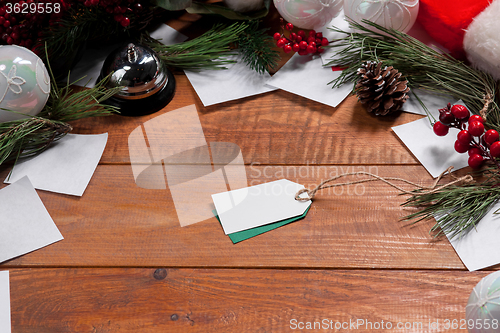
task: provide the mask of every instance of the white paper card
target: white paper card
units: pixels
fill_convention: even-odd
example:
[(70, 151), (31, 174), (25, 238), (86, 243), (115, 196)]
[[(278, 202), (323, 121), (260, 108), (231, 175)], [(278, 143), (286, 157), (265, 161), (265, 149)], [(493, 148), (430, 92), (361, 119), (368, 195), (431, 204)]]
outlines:
[(84, 135), (68, 134), (61, 139), (55, 142), (45, 151), (39, 155), (33, 157), (20, 160), (15, 164), (11, 176), (6, 178), (5, 183), (13, 183), (25, 176), (28, 176), (34, 187), (38, 189), (78, 196), (82, 196), (97, 166), (106, 145), (108, 133), (96, 135)]
[(63, 239), (61, 234), (46, 209), (32, 185), (27, 177), (23, 177), (22, 179), (0, 190), (0, 210), (1, 214), (0, 223), (0, 262), (22, 255), (53, 243)]
[(264, 85), (271, 77), (268, 73), (260, 74), (248, 67), (242, 60), (241, 55), (229, 55), (225, 58), (229, 60), (236, 60), (236, 63), (225, 65), (227, 69), (217, 70), (185, 71), (187, 77), (202, 102), (204, 106), (208, 106), (228, 101), (239, 99), (272, 91), (277, 89), (270, 87)]
[[(99, 76), (104, 62), (106, 58), (109, 54), (123, 43), (113, 43), (101, 46), (97, 48), (87, 48), (84, 52), (82, 58), (70, 72), (70, 83), (79, 80), (75, 85), (84, 86), (90, 88), (94, 87)], [(150, 33), (151, 37), (162, 40), (159, 41), (166, 45), (169, 45), (185, 41), (188, 38), (174, 29), (164, 24), (162, 24), (154, 31)]]
[(353, 85), (349, 83), (337, 88), (332, 88), (332, 84), (327, 84), (341, 75), (341, 71), (332, 71), (331, 67), (323, 67), (320, 56), (300, 56), (297, 52), (266, 84), (312, 100), (334, 107), (338, 106), (349, 94), (352, 91)]
[(5, 333), (11, 333), (11, 320), (10, 299), (9, 274), (9, 271), (0, 271), (0, 332)]
[[(311, 204), (311, 200), (304, 202), (295, 200), (295, 194), (305, 186), (284, 179), (276, 181), (212, 195), (214, 204), (224, 230), (225, 234), (229, 234), (279, 221), (297, 216), (302, 215)], [(307, 193), (302, 195), (307, 197)]]
[(492, 208), (481, 220), (476, 227), (476, 228), (461, 236), (458, 235), (454, 238), (448, 237), (452, 245), (466, 267), (469, 271), (473, 271), (488, 267), (500, 263), (500, 215), (493, 213), (500, 208), (500, 203), (496, 203)]
[[(321, 31), (324, 37), (328, 39), (328, 41), (334, 41), (334, 40), (346, 37), (346, 35), (338, 32), (332, 31), (330, 28), (334, 27), (350, 33), (351, 30), (349, 24), (345, 19), (344, 11), (342, 10), (337, 17), (336, 17), (322, 29), (318, 29), (317, 31)], [(340, 50), (337, 48), (325, 48), (325, 51), (321, 55), (322, 63), (325, 65), (331, 61), (335, 59), (335, 55)]]
[[(423, 118), (416, 121), (391, 128), (419, 161), (434, 178), (438, 176), (452, 165), (456, 171), (468, 165), (468, 153), (460, 154), (455, 151), (454, 144), (459, 130), (454, 128), (450, 128), (449, 133), (445, 136), (441, 137), (436, 135), (433, 131), (432, 127), (428, 118)], [(437, 120), (439, 114), (438, 110), (429, 110)], [(456, 104), (464, 104), (460, 102)]]

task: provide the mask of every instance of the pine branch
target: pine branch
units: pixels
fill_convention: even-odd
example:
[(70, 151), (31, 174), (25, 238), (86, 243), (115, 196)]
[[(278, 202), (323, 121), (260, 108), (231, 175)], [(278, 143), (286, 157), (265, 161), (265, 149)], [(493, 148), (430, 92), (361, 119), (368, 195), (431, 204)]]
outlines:
[(231, 44), (238, 40), (238, 35), (248, 27), (248, 23), (244, 22), (238, 22), (229, 26), (218, 24), (202, 35), (194, 39), (174, 45), (164, 45), (157, 40), (144, 34), (141, 41), (153, 49), (168, 66), (196, 71), (203, 69), (210, 69), (214, 70), (227, 68), (223, 66), (236, 62), (233, 60), (229, 60), (225, 57), (230, 54), (231, 48)]
[(405, 217), (404, 220), (414, 220), (413, 224), (426, 219), (435, 218), (436, 222), (430, 232), (438, 236), (444, 233), (451, 238), (464, 236), (475, 228), (480, 221), (492, 208), (497, 203), (500, 196), (499, 173), (487, 171), (490, 175), (489, 179), (479, 184), (474, 184), (459, 186), (452, 186), (437, 192), (421, 195), (417, 194), (408, 199), (403, 205), (409, 207), (418, 207), (423, 209)]
[[(350, 21), (351, 26), (359, 32), (349, 33), (336, 28), (330, 29), (345, 34), (347, 36), (334, 42), (332, 47), (339, 49), (335, 59), (328, 64), (346, 67), (340, 77), (330, 83), (335, 87), (351, 82), (355, 82), (357, 69), (366, 61), (381, 61), (386, 65), (390, 65), (402, 72), (408, 80), (410, 87), (423, 89), (440, 94), (448, 94), (457, 99), (461, 99), (473, 113), (478, 114), (485, 104), (485, 96), (489, 94), (494, 97), (498, 89), (498, 84), (490, 75), (470, 67), (446, 54), (442, 54), (427, 46), (421, 42), (406, 34), (395, 30), (384, 28), (370, 21), (362, 21), (369, 27)], [(487, 125), (500, 131), (500, 112), (498, 96), (489, 105), (488, 111)], [(374, 29), (378, 29), (385, 34), (378, 32)]]
[(248, 67), (262, 74), (277, 67), (280, 58), (279, 53), (272, 48), (275, 46), (274, 39), (266, 33), (268, 29), (258, 29), (258, 21), (253, 21), (240, 35), (237, 42), (239, 50), (243, 57), (243, 61), (247, 64)]
[(227, 56), (236, 54), (236, 48), (238, 48), (243, 57), (245, 64), (259, 73), (262, 73), (276, 67), (279, 59), (279, 53), (272, 49), (274, 43), (272, 37), (265, 34), (266, 29), (258, 29), (258, 21), (243, 21), (229, 25), (217, 24), (204, 34), (194, 39), (181, 43), (173, 45), (164, 45), (159, 41), (147, 35), (142, 35), (142, 42), (152, 48), (168, 66), (196, 71), (203, 69), (217, 70), (225, 69), (228, 64), (235, 63), (235, 60), (228, 59)]

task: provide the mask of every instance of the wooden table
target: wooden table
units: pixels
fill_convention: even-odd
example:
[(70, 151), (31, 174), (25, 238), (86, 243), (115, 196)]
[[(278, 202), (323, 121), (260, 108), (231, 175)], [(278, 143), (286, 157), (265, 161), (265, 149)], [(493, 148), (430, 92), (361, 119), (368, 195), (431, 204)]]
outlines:
[[(394, 176), (425, 184), (432, 183), (431, 177), (392, 132), (391, 127), (415, 120), (421, 116), (404, 113), (386, 117), (373, 117), (351, 96), (335, 109), (280, 90), (208, 107), (203, 106), (185, 75), (177, 73), (177, 93), (172, 102), (157, 114), (135, 118), (116, 116), (83, 120), (74, 123), (74, 133), (91, 134), (109, 132), (109, 139), (100, 163), (84, 195), (80, 197), (37, 191), (64, 237), (62, 241), (1, 264), (0, 270), (10, 270), (12, 323), (13, 333), (93, 332), (291, 332), (361, 331), (369, 332), (391, 326), (394, 332), (442, 332), (465, 331), (448, 327), (455, 321), (462, 327), (467, 300), (473, 287), (488, 271), (468, 272), (447, 239), (434, 239), (428, 232), (434, 221), (411, 224), (400, 220), (414, 210), (400, 207), (406, 198), (384, 183), (374, 182), (358, 187), (339, 188), (334, 192), (320, 193), (304, 219), (240, 243), (233, 245), (215, 218), (180, 228), (170, 190), (146, 190), (135, 185), (128, 154), (127, 139), (133, 129), (158, 115), (192, 104), (196, 106), (207, 142), (233, 142), (241, 148), (249, 183), (253, 185), (280, 179), (284, 168), (289, 171), (289, 179), (309, 187), (326, 178), (322, 173), (335, 174), (366, 170), (381, 176)], [(187, 27), (197, 17), (184, 16), (178, 25)], [(11, 168), (4, 166), (0, 168), (0, 178), (5, 177)]]

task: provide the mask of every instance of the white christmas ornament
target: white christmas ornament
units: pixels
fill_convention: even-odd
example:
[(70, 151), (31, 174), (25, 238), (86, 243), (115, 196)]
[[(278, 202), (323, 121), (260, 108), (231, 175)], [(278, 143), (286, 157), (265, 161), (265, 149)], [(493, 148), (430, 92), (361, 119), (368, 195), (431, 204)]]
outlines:
[(481, 333), (500, 332), (500, 270), (483, 278), (474, 288), (469, 298), (466, 308), (466, 319), (468, 332), (473, 333)]
[(406, 33), (412, 27), (416, 20), (418, 14), (419, 4), (419, 0), (344, 0), (344, 8), (345, 16), (350, 18), (358, 23), (362, 23), (363, 18), (386, 28), (392, 28)]
[(340, 13), (343, 4), (343, 0), (274, 0), (275, 7), (283, 18), (288, 22), (299, 28), (308, 29), (318, 29), (323, 27), (327, 24)]
[[(36, 115), (42, 110), (46, 103), (50, 93), (50, 78), (47, 70), (41, 59), (31, 51), (23, 47), (12, 45), (0, 46), (0, 122), (15, 120), (25, 118), (23, 114), (30, 115)], [(18, 114), (3, 110), (4, 109), (17, 112), (22, 114)]]

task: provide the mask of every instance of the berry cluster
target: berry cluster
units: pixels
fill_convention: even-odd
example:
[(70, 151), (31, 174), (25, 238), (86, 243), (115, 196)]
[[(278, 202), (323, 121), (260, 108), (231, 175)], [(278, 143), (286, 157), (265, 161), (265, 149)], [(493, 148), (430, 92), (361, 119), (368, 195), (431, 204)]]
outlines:
[[(292, 32), (294, 24), (287, 23), (285, 27), (281, 18), (281, 33), (277, 32), (272, 36), (276, 41), (276, 45), (284, 50), (285, 53), (289, 53), (292, 51), (297, 52), (301, 55), (320, 53), (324, 51), (323, 47), (329, 44), (327, 38), (323, 37), (322, 33), (314, 30), (310, 30), (307, 36), (303, 30), (296, 31), (298, 33)], [(284, 33), (285, 29), (289, 31), (289, 35), (287, 38)]]
[(498, 132), (492, 129), (485, 131), (484, 120), (480, 115), (471, 115), (468, 109), (462, 105), (456, 105), (452, 106), (448, 103), (447, 107), (439, 110), (440, 114), (439, 119), (433, 126), (434, 133), (439, 136), (444, 136), (448, 134), (450, 126), (460, 130), (454, 145), (455, 150), (459, 153), (464, 153), (468, 152), (469, 156), (468, 162), (469, 166), (475, 169), (480, 168), (483, 162), (490, 160), (500, 168), (500, 166), (495, 158), (500, 157), (500, 136)]
[(13, 44), (36, 50), (36, 43), (40, 44), (44, 33), (50, 33), (50, 27), (57, 25), (70, 8), (95, 8), (104, 11), (125, 28), (130, 26), (132, 18), (143, 10), (142, 0), (20, 0), (0, 0), (0, 44)]
[[(0, 0), (0, 37), (4, 44), (14, 44), (29, 48), (31, 48), (42, 35), (40, 27), (54, 25), (64, 14), (70, 6), (67, 0), (40, 0), (36, 1), (34, 0), (8, 1)], [(49, 14), (47, 8), (51, 9)], [(45, 5), (50, 2), (50, 6)]]

